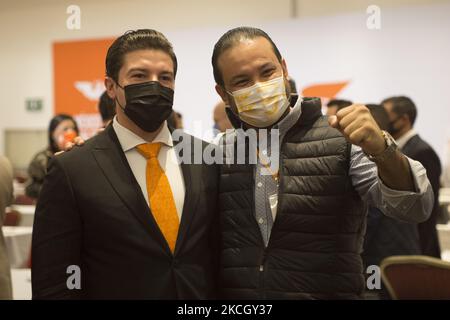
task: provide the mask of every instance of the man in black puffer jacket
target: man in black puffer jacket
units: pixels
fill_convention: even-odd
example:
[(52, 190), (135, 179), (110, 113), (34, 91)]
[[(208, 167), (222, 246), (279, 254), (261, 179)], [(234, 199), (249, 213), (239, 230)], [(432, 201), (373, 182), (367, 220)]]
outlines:
[[(364, 105), (354, 105), (340, 110), (336, 116), (328, 118), (322, 115), (320, 100), (303, 98), (291, 95), (287, 81), (288, 73), (285, 61), (269, 36), (259, 28), (240, 27), (229, 31), (221, 37), (215, 46), (212, 59), (217, 91), (227, 106), (227, 113), (236, 130), (227, 133), (220, 143), (233, 154), (221, 168), (219, 205), (221, 216), (222, 243), (221, 254), (221, 284), (223, 297), (233, 299), (359, 299), (365, 288), (361, 254), (366, 225), (367, 203), (380, 208), (387, 215), (403, 221), (425, 221), (430, 214), (434, 202), (431, 187), (421, 164), (406, 157), (399, 152), (393, 139), (385, 132), (381, 131)], [(264, 132), (260, 129), (273, 129), (267, 141), (267, 148), (259, 141), (253, 150), (249, 131)], [(246, 150), (243, 160), (238, 150)]]

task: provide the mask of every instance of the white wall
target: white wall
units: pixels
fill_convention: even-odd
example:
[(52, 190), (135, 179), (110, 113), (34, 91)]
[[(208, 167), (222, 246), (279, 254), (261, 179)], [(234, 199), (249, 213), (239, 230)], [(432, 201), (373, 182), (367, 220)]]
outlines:
[[(447, 151), (447, 141), (450, 141), (450, 102), (446, 94), (450, 88), (450, 21), (450, 4), (389, 9), (382, 10), (381, 30), (369, 30), (366, 26), (367, 13), (363, 12), (343, 14), (329, 17), (312, 17), (301, 19), (255, 24), (269, 33), (286, 59), (290, 75), (296, 80), (298, 87), (303, 88), (313, 84), (349, 80), (349, 85), (338, 95), (362, 103), (379, 103), (382, 99), (394, 95), (406, 95), (412, 98), (418, 107), (418, 117), (415, 126), (421, 136), (431, 144), (444, 162)], [(204, 129), (209, 129), (212, 124), (210, 110), (218, 98), (213, 89), (214, 83), (210, 63), (210, 59), (215, 41), (233, 24), (224, 27), (170, 32), (168, 34), (180, 57), (180, 72), (177, 80), (176, 101), (175, 105), (183, 114), (187, 121), (187, 129), (196, 135), (201, 135), (201, 130), (192, 124), (200, 119)], [(195, 36), (200, 36), (201, 41), (191, 42)]]
[[(241, 25), (253, 25), (262, 27), (270, 33), (286, 57), (291, 72), (299, 85), (341, 79), (351, 74), (353, 82), (344, 93), (347, 97), (362, 101), (377, 101), (390, 94), (409, 94), (419, 105), (418, 128), (437, 149), (443, 149), (445, 135), (449, 135), (445, 125), (439, 125), (435, 118), (450, 120), (445, 94), (449, 84), (444, 78), (449, 72), (450, 62), (445, 58), (450, 56), (449, 45), (448, 14), (450, 10), (449, 5), (410, 6), (391, 9), (394, 5), (443, 1), (376, 1), (382, 7), (382, 31), (368, 31), (365, 27), (365, 9), (371, 1), (330, 2), (306, 0), (298, 0), (295, 14), (303, 19), (291, 20), (291, 0), (238, 0), (216, 1), (201, 0), (189, 1), (176, 0), (154, 1), (99, 0), (95, 1), (23, 0), (22, 1), (0, 1), (0, 37), (1, 41), (0, 60), (0, 154), (4, 149), (3, 131), (7, 128), (19, 129), (28, 128), (39, 129), (46, 128), (53, 111), (53, 78), (51, 46), (54, 41), (109, 37), (119, 35), (128, 29), (155, 28), (166, 34), (173, 43), (180, 62), (175, 104), (185, 117), (185, 124), (192, 129), (194, 120), (204, 120), (206, 128), (211, 126), (211, 110), (218, 98), (214, 92), (210, 59), (213, 45), (220, 35), (230, 27)], [(81, 6), (82, 30), (67, 30), (66, 25), (66, 8), (70, 3)], [(25, 112), (25, 98), (41, 96), (44, 100), (44, 111), (36, 114)], [(379, 50), (391, 44), (392, 51)], [(432, 116), (431, 109), (443, 113)], [(329, 17), (319, 17), (324, 14), (335, 14)], [(433, 75), (445, 81), (435, 81)]]
[[(95, 1), (87, 0), (66, 1), (60, 0), (34, 0), (6, 1), (0, 0), (0, 71), (0, 91), (1, 95), (0, 106), (0, 154), (4, 153), (4, 132), (5, 128), (16, 129), (31, 129), (46, 128), (53, 113), (53, 89), (52, 42), (64, 40), (98, 38), (117, 36), (130, 29), (145, 28), (155, 28), (165, 33), (176, 30), (224, 24), (228, 21), (238, 23), (243, 21), (250, 24), (256, 20), (280, 20), (289, 16), (289, 0), (250, 0), (242, 1), (236, 0), (218, 1), (212, 5), (209, 0), (195, 0), (191, 1), (175, 0), (156, 1), (100, 0)], [(68, 16), (65, 9), (71, 4), (78, 4), (81, 9), (81, 30), (70, 30), (66, 28), (66, 20)], [(25, 100), (30, 97), (42, 97), (44, 101), (44, 110), (40, 113), (30, 113), (25, 111)], [(37, 149), (44, 147), (39, 145)]]

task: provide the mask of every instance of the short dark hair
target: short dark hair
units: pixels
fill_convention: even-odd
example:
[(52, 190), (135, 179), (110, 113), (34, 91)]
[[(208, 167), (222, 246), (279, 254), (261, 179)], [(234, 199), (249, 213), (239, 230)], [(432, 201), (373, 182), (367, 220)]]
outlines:
[(233, 47), (240, 41), (246, 39), (254, 39), (258, 37), (262, 37), (268, 40), (270, 43), (279, 62), (282, 62), (282, 57), (277, 47), (267, 33), (260, 29), (252, 27), (239, 27), (230, 30), (220, 37), (214, 47), (212, 58), (212, 63), (214, 78), (216, 83), (223, 86), (224, 84), (221, 72), (218, 66), (218, 60), (221, 54), (225, 51)]
[(366, 104), (366, 106), (369, 110), (375, 120), (380, 128), (381, 129), (387, 131), (390, 129), (390, 124), (389, 117), (387, 111), (381, 106), (383, 105), (373, 104)]
[(327, 103), (327, 107), (336, 106), (337, 106), (337, 111), (339, 111), (339, 110), (349, 106), (353, 104), (352, 102), (348, 100), (338, 99), (332, 99)]
[(414, 103), (409, 97), (403, 96), (393, 96), (395, 97), (390, 97), (383, 100), (381, 103), (383, 105), (387, 103), (391, 103), (393, 107), (392, 110), (395, 113), (400, 116), (404, 114), (408, 116), (412, 126), (413, 125), (414, 125), (417, 115), (417, 111), (416, 107)]
[(115, 109), (115, 101), (109, 97), (106, 91), (101, 95), (101, 96), (99, 100), (98, 108), (103, 121), (105, 122), (112, 119), (115, 115), (116, 114)]
[(141, 29), (137, 30), (132, 30), (128, 31), (121, 36), (117, 38), (109, 48), (106, 57), (106, 75), (117, 82), (118, 80), (118, 75), (120, 70), (123, 65), (123, 57), (128, 53), (136, 50), (147, 49), (160, 50), (168, 54), (172, 59), (174, 67), (174, 76), (176, 76), (177, 68), (177, 59), (171, 44), (161, 32), (150, 29)]

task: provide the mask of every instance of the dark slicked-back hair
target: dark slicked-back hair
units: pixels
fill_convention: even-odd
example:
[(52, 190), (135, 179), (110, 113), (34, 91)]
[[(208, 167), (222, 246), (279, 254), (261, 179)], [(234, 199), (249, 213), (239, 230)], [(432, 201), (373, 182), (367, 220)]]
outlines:
[(173, 49), (172, 45), (162, 33), (158, 31), (150, 29), (141, 29), (137, 30), (132, 30), (128, 31), (124, 34), (116, 39), (110, 47), (109, 47), (106, 58), (106, 75), (118, 83), (118, 75), (120, 70), (123, 65), (123, 57), (128, 53), (136, 50), (147, 49), (160, 50), (168, 54), (172, 59), (174, 67), (174, 76), (176, 76), (177, 68), (177, 59)]
[(389, 131), (390, 127), (390, 123), (388, 114), (386, 110), (384, 109), (382, 105), (374, 104), (370, 103), (372, 104), (366, 104), (366, 106), (369, 110), (380, 128), (381, 129), (387, 131)]
[(411, 124), (411, 126), (414, 125), (417, 115), (417, 111), (416, 107), (414, 103), (409, 97), (403, 96), (394, 96), (383, 100), (381, 103), (383, 105), (387, 103), (392, 103), (393, 108), (392, 109), (393, 112), (400, 116), (404, 114), (405, 114), (409, 117)]
[(233, 47), (237, 44), (242, 40), (249, 39), (254, 39), (258, 37), (262, 37), (268, 40), (270, 43), (279, 62), (282, 62), (282, 57), (277, 47), (267, 33), (260, 29), (252, 27), (239, 27), (230, 30), (225, 33), (217, 42), (214, 47), (212, 58), (213, 73), (216, 83), (223, 86), (224, 84), (222, 75), (220, 70), (218, 66), (218, 60), (221, 54), (227, 50)]

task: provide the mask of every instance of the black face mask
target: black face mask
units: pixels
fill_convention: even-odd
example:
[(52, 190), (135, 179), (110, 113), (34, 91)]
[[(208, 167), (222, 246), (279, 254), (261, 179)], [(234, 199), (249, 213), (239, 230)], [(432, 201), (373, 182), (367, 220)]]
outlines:
[(401, 128), (394, 128), (394, 124), (399, 120), (401, 116), (398, 117), (394, 120), (389, 123), (389, 130), (388, 130), (391, 135), (393, 135), (401, 131), (403, 129)]
[(167, 120), (171, 113), (172, 112), (174, 91), (167, 87), (163, 86), (157, 81), (150, 81), (148, 82), (140, 83), (128, 85), (123, 88), (119, 85), (118, 86), (123, 89), (125, 93), (126, 104), (123, 108), (118, 101), (119, 106), (123, 109), (125, 114), (137, 125), (143, 130), (147, 132), (153, 132), (157, 130), (165, 120)]

